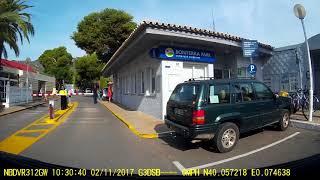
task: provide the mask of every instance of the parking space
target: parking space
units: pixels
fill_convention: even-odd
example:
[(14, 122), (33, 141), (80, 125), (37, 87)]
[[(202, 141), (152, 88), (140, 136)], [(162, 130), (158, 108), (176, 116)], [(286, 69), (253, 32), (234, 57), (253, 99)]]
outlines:
[(216, 150), (210, 147), (210, 142), (191, 144), (184, 143), (183, 140), (167, 137), (162, 139), (164, 146), (168, 146), (168, 150), (173, 164), (176, 166), (177, 170), (181, 170), (181, 168), (214, 168), (218, 169), (225, 168), (252, 168), (265, 167), (293, 161), (316, 155), (320, 152), (320, 134), (316, 132), (313, 132), (300, 129), (290, 128), (286, 131), (282, 132), (274, 130), (271, 128), (265, 128), (267, 129), (254, 131), (243, 135), (242, 136), (234, 150), (228, 153), (217, 153)]

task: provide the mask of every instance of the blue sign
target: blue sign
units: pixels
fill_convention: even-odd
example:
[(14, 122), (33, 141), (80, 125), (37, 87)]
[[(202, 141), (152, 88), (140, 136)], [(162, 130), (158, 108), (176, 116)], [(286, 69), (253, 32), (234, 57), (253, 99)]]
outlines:
[(243, 40), (242, 42), (243, 56), (246, 57), (258, 57), (259, 55), (259, 49), (258, 42), (255, 40)]
[(257, 68), (255, 64), (250, 64), (247, 68), (247, 69), (249, 73), (249, 74), (254, 75), (256, 74)]
[(161, 59), (170, 60), (174, 60), (187, 61), (194, 62), (213, 63), (215, 60), (215, 56), (213, 51), (209, 51), (196, 49), (191, 49), (175, 47), (163, 46), (158, 47), (160, 48), (155, 48), (150, 51), (150, 55), (153, 57)]

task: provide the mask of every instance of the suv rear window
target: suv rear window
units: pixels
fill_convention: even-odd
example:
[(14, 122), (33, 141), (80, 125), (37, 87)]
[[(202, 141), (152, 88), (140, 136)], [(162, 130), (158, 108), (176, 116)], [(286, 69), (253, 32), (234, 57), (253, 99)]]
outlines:
[(179, 102), (189, 102), (191, 103), (196, 100), (198, 92), (199, 92), (199, 85), (195, 84), (180, 84), (182, 85), (178, 85), (173, 92), (170, 97), (170, 101), (171, 100)]

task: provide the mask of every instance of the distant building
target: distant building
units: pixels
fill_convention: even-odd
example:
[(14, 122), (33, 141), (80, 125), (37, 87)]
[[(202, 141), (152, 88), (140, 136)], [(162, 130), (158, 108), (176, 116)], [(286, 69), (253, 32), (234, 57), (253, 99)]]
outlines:
[[(307, 53), (306, 47), (304, 41), (303, 43), (284, 47), (274, 49), (273, 55), (267, 62), (263, 67), (263, 81), (270, 86), (269, 87), (276, 92), (283, 90), (290, 92), (295, 92), (299, 88), (305, 88), (309, 89), (309, 69)], [(314, 87), (314, 92), (319, 95), (320, 93), (320, 34), (318, 34), (308, 39), (309, 44), (312, 64), (313, 69)]]
[(0, 73), (0, 88), (1, 102), (4, 102), (6, 98), (6, 85), (8, 84), (11, 86), (22, 88), (27, 86), (27, 77), (30, 77), (28, 78), (29, 84), (29, 89), (30, 87), (32, 93), (39, 93), (40, 91), (44, 92), (46, 89), (46, 92), (51, 92), (55, 86), (55, 78), (42, 74), (39, 73), (36, 69), (31, 66), (17, 61), (13, 61), (5, 59), (1, 59), (1, 65), (3, 69)]

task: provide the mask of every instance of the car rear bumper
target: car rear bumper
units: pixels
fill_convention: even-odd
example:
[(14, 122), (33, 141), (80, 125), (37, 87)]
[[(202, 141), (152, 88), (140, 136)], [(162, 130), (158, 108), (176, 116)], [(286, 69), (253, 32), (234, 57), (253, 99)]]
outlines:
[(187, 138), (203, 140), (209, 140), (213, 138), (214, 137), (214, 133), (216, 129), (217, 125), (215, 124), (206, 125), (189, 127), (181, 125), (172, 121), (165, 119), (165, 123), (167, 126), (169, 128), (176, 132), (178, 134), (183, 136)]

